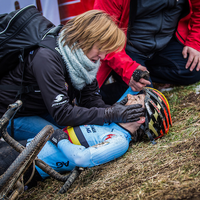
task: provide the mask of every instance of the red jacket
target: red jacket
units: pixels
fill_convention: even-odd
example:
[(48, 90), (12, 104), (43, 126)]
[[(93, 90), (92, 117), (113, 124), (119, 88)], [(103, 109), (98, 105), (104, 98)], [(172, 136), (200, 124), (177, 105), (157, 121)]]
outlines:
[[(188, 0), (190, 7), (190, 11), (187, 16), (183, 18), (179, 21), (178, 26), (176, 33), (176, 36), (180, 42), (186, 46), (189, 46), (199, 51), (200, 51), (200, 0)], [(130, 79), (134, 71), (140, 64), (134, 61), (126, 54), (125, 50), (121, 51), (122, 52), (108, 54), (104, 60), (103, 60), (100, 68), (97, 75), (97, 78), (100, 88), (104, 82), (109, 75), (112, 70), (116, 72), (121, 76), (125, 83), (129, 84)], [(98, 9), (106, 11), (108, 13), (116, 19), (119, 27), (123, 29), (126, 34), (127, 30), (129, 17), (130, 4), (130, 0), (95, 0), (94, 9)]]

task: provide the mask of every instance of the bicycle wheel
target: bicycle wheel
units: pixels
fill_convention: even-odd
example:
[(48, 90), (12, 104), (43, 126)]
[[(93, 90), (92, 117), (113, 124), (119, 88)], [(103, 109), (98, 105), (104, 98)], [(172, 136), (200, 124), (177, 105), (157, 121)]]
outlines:
[(54, 130), (52, 126), (48, 125), (47, 125), (40, 131), (30, 143), (19, 155), (16, 159), (2, 176), (0, 180), (0, 198), (6, 198), (7, 194), (11, 191), (15, 184), (20, 178), (28, 168), (33, 161), (36, 157), (49, 138), (53, 132)]

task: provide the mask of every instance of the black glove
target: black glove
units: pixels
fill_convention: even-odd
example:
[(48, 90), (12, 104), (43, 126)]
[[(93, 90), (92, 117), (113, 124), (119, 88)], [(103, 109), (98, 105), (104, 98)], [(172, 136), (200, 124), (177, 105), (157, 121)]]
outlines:
[(149, 72), (148, 71), (144, 71), (137, 69), (139, 70), (135, 70), (132, 75), (134, 80), (137, 82), (139, 82), (140, 79), (143, 78), (147, 80), (149, 80), (150, 76), (149, 77)]
[(107, 123), (113, 123), (111, 122), (119, 123), (134, 122), (140, 120), (139, 116), (140, 117), (145, 116), (145, 109), (144, 107), (143, 109), (141, 104), (137, 104), (126, 106), (122, 104), (127, 99), (124, 99), (120, 102), (116, 103), (112, 106), (105, 109), (104, 122)]
[(66, 134), (63, 130), (59, 129), (56, 129), (49, 139), (53, 144), (57, 146), (58, 142), (63, 139), (68, 139), (68, 137), (67, 132)]

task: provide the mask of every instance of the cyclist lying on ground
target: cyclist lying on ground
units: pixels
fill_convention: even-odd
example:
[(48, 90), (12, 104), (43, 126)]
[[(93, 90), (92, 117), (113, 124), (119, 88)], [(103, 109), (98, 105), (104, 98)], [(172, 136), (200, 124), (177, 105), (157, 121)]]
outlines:
[[(127, 105), (140, 103), (147, 108), (146, 117), (141, 117), (139, 121), (135, 122), (115, 124), (117, 123), (105, 124), (103, 126), (95, 125), (86, 125), (74, 127), (67, 127), (62, 130), (59, 129), (55, 131), (49, 140), (38, 155), (38, 158), (42, 160), (58, 172), (64, 172), (72, 170), (76, 166), (87, 168), (106, 163), (123, 155), (128, 150), (129, 144), (132, 139), (135, 140), (139, 130), (143, 130), (154, 138), (160, 137), (169, 130), (169, 124), (171, 124), (171, 120), (169, 106), (167, 101), (163, 95), (154, 89), (146, 88), (144, 92), (145, 94), (134, 95), (127, 94), (128, 100)], [(12, 156), (14, 155), (9, 147), (5, 148), (5, 142), (0, 141), (4, 146), (4, 147), (0, 149), (0, 159), (1, 163), (0, 168), (0, 174), (2, 174), (11, 163)], [(36, 166), (37, 172), (34, 176), (34, 181), (39, 180), (38, 177), (46, 178), (48, 175)], [(31, 140), (26, 141), (22, 141), (22, 144), (28, 144)]]

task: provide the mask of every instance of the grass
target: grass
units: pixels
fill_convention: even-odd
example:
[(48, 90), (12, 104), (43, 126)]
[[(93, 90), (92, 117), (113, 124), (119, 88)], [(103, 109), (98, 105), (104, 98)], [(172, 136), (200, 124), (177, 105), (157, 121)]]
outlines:
[(42, 182), (38, 182), (38, 186), (26, 191), (20, 198), (20, 200), (29, 199), (46, 199), (50, 200), (71, 199), (132, 199), (139, 200), (144, 199), (151, 200), (162, 199), (166, 200), (179, 199), (200, 199), (200, 119), (200, 100), (199, 102), (200, 95), (196, 93), (195, 89), (200, 83), (194, 85), (185, 87), (176, 87), (171, 91), (164, 93), (170, 104), (173, 125), (170, 129), (169, 134), (158, 140), (156, 145), (153, 145), (149, 142), (131, 143), (129, 149), (125, 155), (118, 159), (100, 166), (94, 167), (83, 172), (68, 191), (66, 194), (57, 194), (64, 183), (49, 178)]

